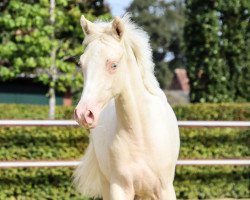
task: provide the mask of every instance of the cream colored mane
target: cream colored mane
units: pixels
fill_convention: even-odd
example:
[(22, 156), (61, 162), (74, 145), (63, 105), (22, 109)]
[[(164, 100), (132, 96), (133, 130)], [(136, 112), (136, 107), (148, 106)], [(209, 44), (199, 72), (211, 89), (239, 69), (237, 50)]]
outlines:
[[(124, 47), (127, 48), (131, 48), (135, 57), (137, 61), (138, 66), (140, 70), (145, 87), (150, 93), (154, 95), (159, 94), (159, 85), (157, 80), (154, 74), (154, 64), (152, 60), (152, 51), (150, 46), (148, 34), (130, 20), (130, 15), (126, 14), (122, 19), (124, 26), (124, 33), (122, 39), (123, 44), (124, 42)], [(92, 41), (96, 39), (100, 39), (106, 41), (111, 37), (106, 37), (112, 35), (111, 30), (112, 22), (107, 22), (97, 21), (93, 23), (95, 23), (98, 28), (96, 33), (89, 36), (85, 37), (84, 44), (86, 45)], [(126, 52), (130, 51), (127, 49)]]

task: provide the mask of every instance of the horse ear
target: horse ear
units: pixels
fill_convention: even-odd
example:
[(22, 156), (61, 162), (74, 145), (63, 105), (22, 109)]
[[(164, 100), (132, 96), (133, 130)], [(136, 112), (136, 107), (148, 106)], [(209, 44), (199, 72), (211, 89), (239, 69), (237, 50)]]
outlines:
[(94, 24), (86, 19), (83, 15), (82, 15), (80, 19), (80, 23), (82, 28), (85, 35), (88, 35), (94, 31)]
[(112, 23), (112, 28), (115, 35), (117, 37), (120, 39), (122, 38), (124, 31), (124, 25), (120, 17), (115, 17)]

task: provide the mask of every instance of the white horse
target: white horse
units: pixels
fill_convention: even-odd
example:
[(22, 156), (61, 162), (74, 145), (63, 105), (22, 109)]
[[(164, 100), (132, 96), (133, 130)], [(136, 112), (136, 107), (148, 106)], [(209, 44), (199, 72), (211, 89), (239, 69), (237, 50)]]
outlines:
[(79, 124), (91, 129), (90, 143), (82, 160), (74, 175), (74, 181), (80, 193), (85, 196), (92, 197), (101, 197), (105, 200), (130, 200), (137, 199), (170, 200), (176, 199), (173, 183), (176, 163), (179, 151), (179, 132), (176, 117), (159, 85), (153, 73), (154, 69), (148, 35), (141, 29), (129, 20), (129, 15), (122, 18), (117, 17), (111, 22), (97, 22), (93, 23), (87, 20), (82, 16), (80, 21), (85, 35), (84, 42), (86, 46), (85, 52), (80, 58), (85, 80), (82, 96), (75, 110), (75, 117)]

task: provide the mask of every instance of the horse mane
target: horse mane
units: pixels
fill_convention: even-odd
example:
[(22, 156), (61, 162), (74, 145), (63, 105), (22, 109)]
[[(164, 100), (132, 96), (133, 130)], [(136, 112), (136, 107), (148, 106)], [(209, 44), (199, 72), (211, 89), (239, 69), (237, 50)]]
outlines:
[(152, 50), (150, 46), (148, 34), (137, 25), (131, 21), (130, 16), (130, 14), (126, 14), (122, 17), (122, 21), (124, 22), (124, 33), (123, 38), (125, 45), (126, 48), (130, 47), (132, 50), (137, 61), (137, 63), (141, 73), (142, 79), (144, 83), (145, 88), (152, 94), (156, 95), (159, 91), (159, 84), (154, 74), (154, 64), (152, 58)]
[[(126, 51), (129, 52), (129, 48), (131, 48), (137, 62), (142, 78), (145, 87), (151, 94), (155, 95), (159, 94), (159, 84), (154, 74), (154, 64), (152, 58), (152, 50), (150, 46), (148, 34), (137, 25), (131, 21), (131, 16), (127, 13), (121, 18), (124, 24), (124, 31), (122, 39), (124, 43), (124, 47), (127, 48)], [(110, 34), (111, 27), (112, 21), (111, 23), (100, 21), (95, 21), (99, 28), (95, 34), (92, 34), (86, 37), (85, 38), (83, 43), (86, 45), (92, 41), (98, 38), (105, 38), (105, 34)]]

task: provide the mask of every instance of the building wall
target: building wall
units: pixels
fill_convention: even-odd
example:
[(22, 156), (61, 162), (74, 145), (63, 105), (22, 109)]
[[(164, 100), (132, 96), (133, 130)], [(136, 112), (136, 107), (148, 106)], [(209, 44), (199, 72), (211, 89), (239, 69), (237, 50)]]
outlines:
[[(35, 83), (30, 80), (13, 80), (15, 81), (7, 82), (0, 82), (0, 103), (5, 103), (26, 104), (31, 104), (48, 105), (49, 100), (47, 96), (46, 96), (48, 89), (47, 87), (39, 83)], [(63, 95), (61, 94), (57, 94), (56, 99), (57, 106), (58, 105), (63, 105)]]

